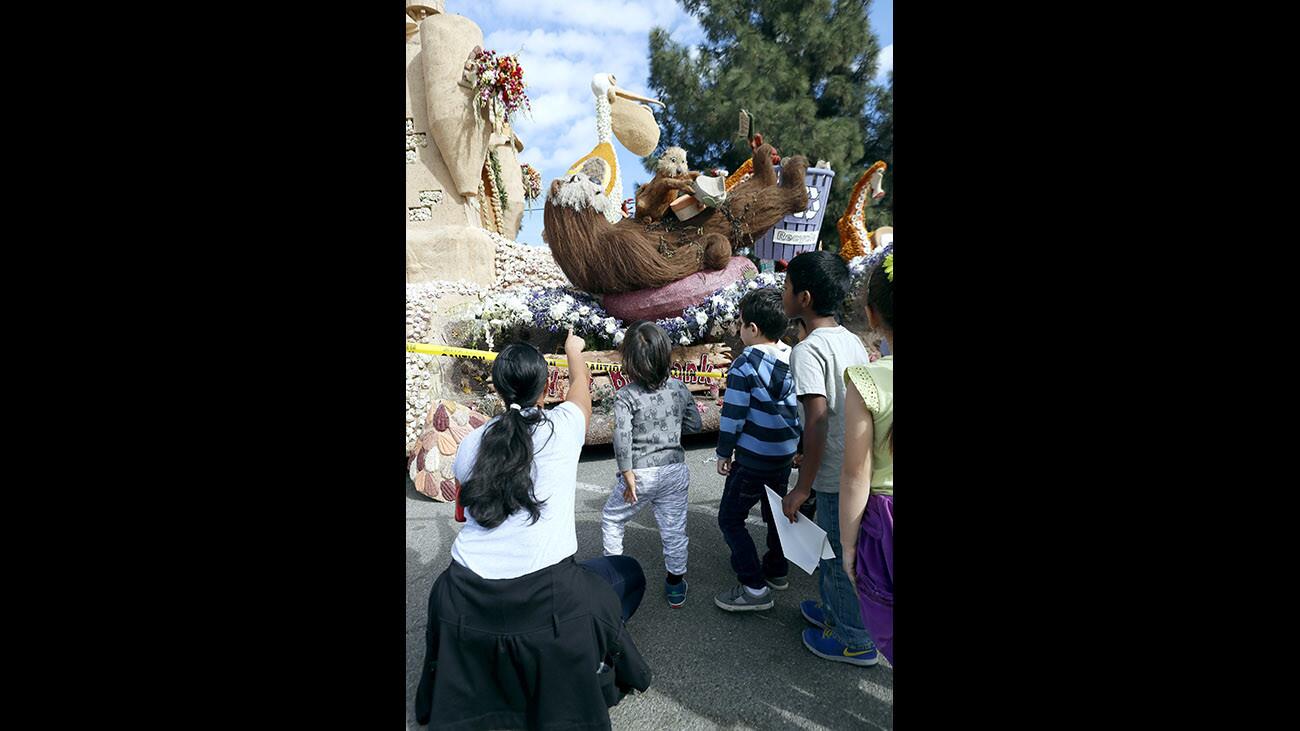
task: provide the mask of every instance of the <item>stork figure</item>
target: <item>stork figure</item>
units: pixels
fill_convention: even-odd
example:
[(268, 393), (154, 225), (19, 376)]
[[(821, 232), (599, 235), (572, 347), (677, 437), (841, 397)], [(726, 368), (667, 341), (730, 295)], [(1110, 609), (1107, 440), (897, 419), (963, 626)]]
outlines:
[[(580, 159), (565, 173), (565, 177), (584, 172), (591, 181), (596, 182), (609, 200), (615, 202), (603, 212), (610, 223), (615, 223), (625, 216), (619, 204), (623, 201), (621, 181), (616, 154), (612, 142), (613, 134), (636, 155), (649, 154), (657, 144), (659, 129), (647, 104), (665, 106), (662, 102), (631, 93), (617, 87), (615, 76), (611, 73), (600, 73), (593, 76), (591, 90), (596, 99), (598, 145), (589, 153)], [(618, 104), (618, 115), (612, 111)]]

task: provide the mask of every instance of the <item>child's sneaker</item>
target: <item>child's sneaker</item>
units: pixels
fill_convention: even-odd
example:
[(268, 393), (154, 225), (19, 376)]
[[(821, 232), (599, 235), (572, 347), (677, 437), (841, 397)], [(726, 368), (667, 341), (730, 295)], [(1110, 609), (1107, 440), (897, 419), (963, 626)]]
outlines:
[(742, 584), (722, 592), (715, 596), (715, 604), (723, 610), (732, 612), (749, 611), (757, 611), (771, 609), (774, 605), (771, 589), (765, 589), (762, 594), (758, 596), (751, 594)]
[(687, 594), (687, 582), (684, 578), (677, 584), (670, 584), (665, 581), (665, 593), (669, 606), (673, 608), (678, 608), (683, 605)]
[(788, 578), (785, 575), (780, 577), (766, 577), (766, 583), (768, 587), (778, 591), (783, 591), (789, 588)]
[(800, 609), (803, 617), (810, 623), (824, 630), (829, 630), (830, 626), (827, 622), (824, 610), (820, 602), (812, 600), (805, 600), (800, 602)]
[(828, 629), (821, 631), (809, 628), (802, 632), (804, 645), (814, 654), (824, 659), (861, 666), (872, 666), (878, 664), (879, 656), (874, 644), (869, 643), (865, 646), (858, 648), (847, 647), (832, 637), (832, 631)]

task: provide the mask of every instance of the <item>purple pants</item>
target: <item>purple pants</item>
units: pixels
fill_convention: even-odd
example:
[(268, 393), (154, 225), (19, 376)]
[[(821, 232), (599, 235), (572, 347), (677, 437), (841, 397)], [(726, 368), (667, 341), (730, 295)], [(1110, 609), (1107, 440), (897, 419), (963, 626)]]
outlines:
[(860, 528), (855, 561), (856, 585), (865, 628), (879, 650), (892, 665), (893, 611), (893, 597), (894, 593), (892, 559), (893, 545), (893, 496), (874, 494), (869, 497)]

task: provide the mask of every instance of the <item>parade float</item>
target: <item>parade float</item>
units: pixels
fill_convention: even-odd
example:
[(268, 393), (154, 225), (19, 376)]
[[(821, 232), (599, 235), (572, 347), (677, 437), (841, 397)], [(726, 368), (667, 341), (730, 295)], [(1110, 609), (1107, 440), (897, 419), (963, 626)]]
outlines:
[[(784, 277), (771, 264), (816, 248), (833, 172), (795, 155), (784, 159), (741, 119), (754, 156), (737, 171), (690, 171), (681, 148), (662, 149), (654, 179), (639, 188), (635, 199), (623, 200), (615, 143), (642, 157), (656, 151), (660, 132), (651, 108), (660, 102), (626, 91), (608, 71), (589, 77), (595, 104), (594, 149), (546, 185), (538, 171), (518, 161), (524, 146), (510, 119), (529, 108), (524, 71), (517, 58), (483, 48), (483, 33), (470, 19), (446, 12), (444, 0), (407, 1), (407, 371), (406, 448), (409, 474), (419, 492), (439, 502), (456, 498), (452, 462), (461, 439), (504, 408), (491, 386), (491, 360), (508, 342), (531, 342), (546, 354), (557, 353), (568, 330), (585, 339), (593, 376), (588, 445), (612, 441), (614, 392), (626, 384), (617, 349), (629, 326), (640, 320), (657, 321), (677, 346), (672, 355), (674, 373), (693, 393), (706, 431), (716, 430), (730, 358), (743, 347), (737, 336), (740, 299), (750, 290), (784, 286)], [(865, 173), (838, 230), (849, 231), (860, 252), (849, 264), (856, 281), (887, 245), (865, 228), (864, 209), (880, 195), (879, 163)], [(545, 247), (515, 242), (527, 202), (543, 204)], [(545, 397), (548, 405), (562, 402), (567, 392), (567, 369), (553, 366)]]

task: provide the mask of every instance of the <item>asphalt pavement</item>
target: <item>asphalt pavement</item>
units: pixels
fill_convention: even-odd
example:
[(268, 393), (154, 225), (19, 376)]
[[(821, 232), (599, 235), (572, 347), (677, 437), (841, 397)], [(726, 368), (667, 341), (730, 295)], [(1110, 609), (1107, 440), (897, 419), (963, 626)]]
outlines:
[[(714, 606), (713, 594), (738, 583), (729, 563), (729, 552), (715, 520), (724, 482), (711, 461), (716, 435), (689, 436), (684, 444), (692, 476), (687, 527), (689, 540), (688, 597), (684, 607), (671, 609), (664, 599), (662, 546), (651, 510), (643, 509), (627, 528), (624, 551), (640, 561), (649, 580), (644, 600), (628, 627), (655, 676), (649, 691), (629, 696), (610, 711), (614, 729), (892, 729), (892, 668), (882, 656), (877, 666), (864, 668), (826, 661), (811, 654), (801, 643), (800, 632), (808, 626), (797, 609), (800, 599), (816, 599), (816, 580), (791, 563), (790, 589), (776, 593), (776, 607), (766, 612), (728, 613)], [(450, 561), (450, 548), (460, 525), (453, 520), (454, 505), (435, 502), (417, 493), (408, 477), (406, 521), (407, 569), (407, 730), (416, 729), (413, 706), (419, 664), (423, 658), (428, 593), (434, 580)], [(579, 561), (601, 555), (600, 511), (614, 483), (616, 467), (610, 446), (585, 447), (577, 475), (576, 523)], [(766, 534), (757, 506), (748, 520), (751, 534), (762, 553)]]

